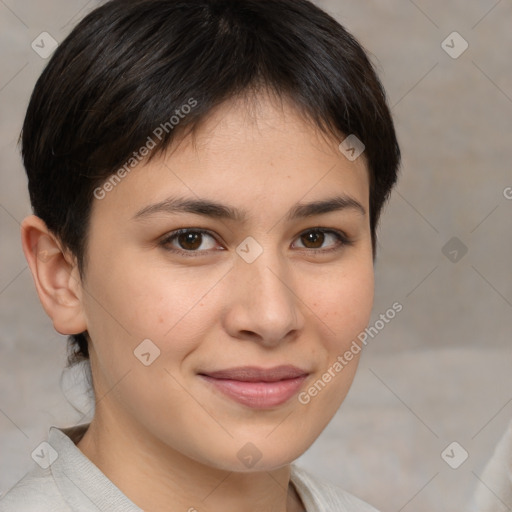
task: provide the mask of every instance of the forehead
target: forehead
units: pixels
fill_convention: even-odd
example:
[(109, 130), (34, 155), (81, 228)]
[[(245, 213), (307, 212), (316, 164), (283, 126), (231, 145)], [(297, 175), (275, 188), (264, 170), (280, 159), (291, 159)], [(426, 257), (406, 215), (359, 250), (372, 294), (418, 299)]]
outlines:
[(369, 189), (368, 171), (364, 155), (352, 162), (347, 159), (338, 148), (343, 136), (338, 138), (324, 133), (298, 112), (295, 106), (286, 100), (278, 101), (267, 96), (260, 96), (249, 100), (242, 98), (227, 102), (214, 109), (192, 134), (177, 138), (174, 144), (162, 154), (148, 162), (143, 161), (132, 168), (112, 187), (101, 201), (95, 201), (94, 211), (106, 213), (109, 207), (116, 209), (118, 215), (128, 217), (151, 203), (165, 200), (169, 195), (193, 198), (207, 198), (233, 205), (246, 218), (252, 214), (270, 214), (274, 205), (289, 204), (343, 194), (354, 198), (367, 209)]

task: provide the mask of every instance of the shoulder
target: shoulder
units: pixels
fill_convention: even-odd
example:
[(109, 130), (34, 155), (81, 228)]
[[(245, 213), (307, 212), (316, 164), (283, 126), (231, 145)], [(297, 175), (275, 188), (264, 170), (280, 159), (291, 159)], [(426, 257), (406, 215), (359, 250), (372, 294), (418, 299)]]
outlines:
[(472, 512), (497, 512), (503, 509), (504, 504), (509, 511), (512, 503), (512, 422), (511, 420), (506, 431), (496, 446), (493, 454), (480, 477), (468, 508)]
[(39, 466), (35, 466), (5, 494), (0, 497), (0, 512), (71, 512), (69, 506), (64, 502), (52, 476), (50, 469), (43, 470)]
[(294, 484), (306, 507), (306, 512), (379, 512), (375, 508), (351, 494), (332, 484), (320, 481), (319, 479), (304, 469), (292, 463), (291, 468), (291, 479)]

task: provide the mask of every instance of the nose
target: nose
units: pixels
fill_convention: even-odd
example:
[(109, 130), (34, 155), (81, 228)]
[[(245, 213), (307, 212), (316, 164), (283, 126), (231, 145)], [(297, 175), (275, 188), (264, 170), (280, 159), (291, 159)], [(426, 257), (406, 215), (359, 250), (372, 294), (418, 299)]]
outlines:
[(230, 298), (229, 309), (224, 318), (226, 331), (234, 338), (256, 341), (263, 345), (271, 347), (294, 338), (302, 330), (304, 325), (303, 304), (294, 285), (293, 274), (285, 262), (280, 261), (278, 257), (270, 254), (271, 250), (265, 250), (254, 262), (248, 263), (241, 259), (236, 262), (235, 266), (230, 274), (232, 294)]

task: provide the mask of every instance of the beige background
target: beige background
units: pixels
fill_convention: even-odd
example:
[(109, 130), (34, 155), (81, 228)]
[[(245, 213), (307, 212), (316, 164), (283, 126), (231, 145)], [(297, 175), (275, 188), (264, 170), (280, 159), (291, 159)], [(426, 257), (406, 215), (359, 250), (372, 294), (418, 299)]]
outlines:
[[(348, 489), (386, 512), (461, 511), (477, 483), (484, 463), (512, 415), (512, 384), (510, 334), (512, 326), (511, 231), (512, 202), (503, 192), (512, 185), (512, 67), (512, 4), (511, 0), (431, 1), (413, 0), (363, 1), (317, 0), (353, 33), (373, 56), (389, 95), (403, 152), (402, 178), (383, 216), (376, 274), (375, 319), (397, 300), (405, 309), (369, 343), (350, 395), (324, 433), (299, 462), (324, 479)], [(39, 304), (19, 241), (19, 223), (30, 211), (25, 177), (16, 144), (31, 90), (46, 61), (31, 50), (31, 42), (44, 30), (61, 42), (77, 20), (99, 3), (74, 0), (0, 0), (0, 237), (0, 319), (0, 492), (6, 492), (33, 464), (30, 453), (45, 438), (49, 425), (67, 426), (84, 419), (67, 401), (59, 386), (65, 355), (65, 338), (57, 334)], [(456, 470), (449, 468), (440, 453), (455, 440), (469, 453), (469, 458)], [(458, 59), (451, 58), (440, 45), (455, 30), (470, 44)], [(452, 263), (442, 249), (453, 236), (468, 249), (460, 261)], [(69, 392), (79, 407), (77, 389)]]

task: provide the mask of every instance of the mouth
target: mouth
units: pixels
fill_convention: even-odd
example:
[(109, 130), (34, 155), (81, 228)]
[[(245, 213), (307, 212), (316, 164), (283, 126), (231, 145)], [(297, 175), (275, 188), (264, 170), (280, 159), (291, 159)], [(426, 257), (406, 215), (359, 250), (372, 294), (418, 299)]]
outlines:
[(285, 403), (296, 394), (302, 386), (309, 372), (288, 364), (267, 369), (251, 366), (233, 368), (222, 370), (203, 372), (197, 374), (211, 386), (234, 401), (253, 408), (266, 409), (276, 407)]

